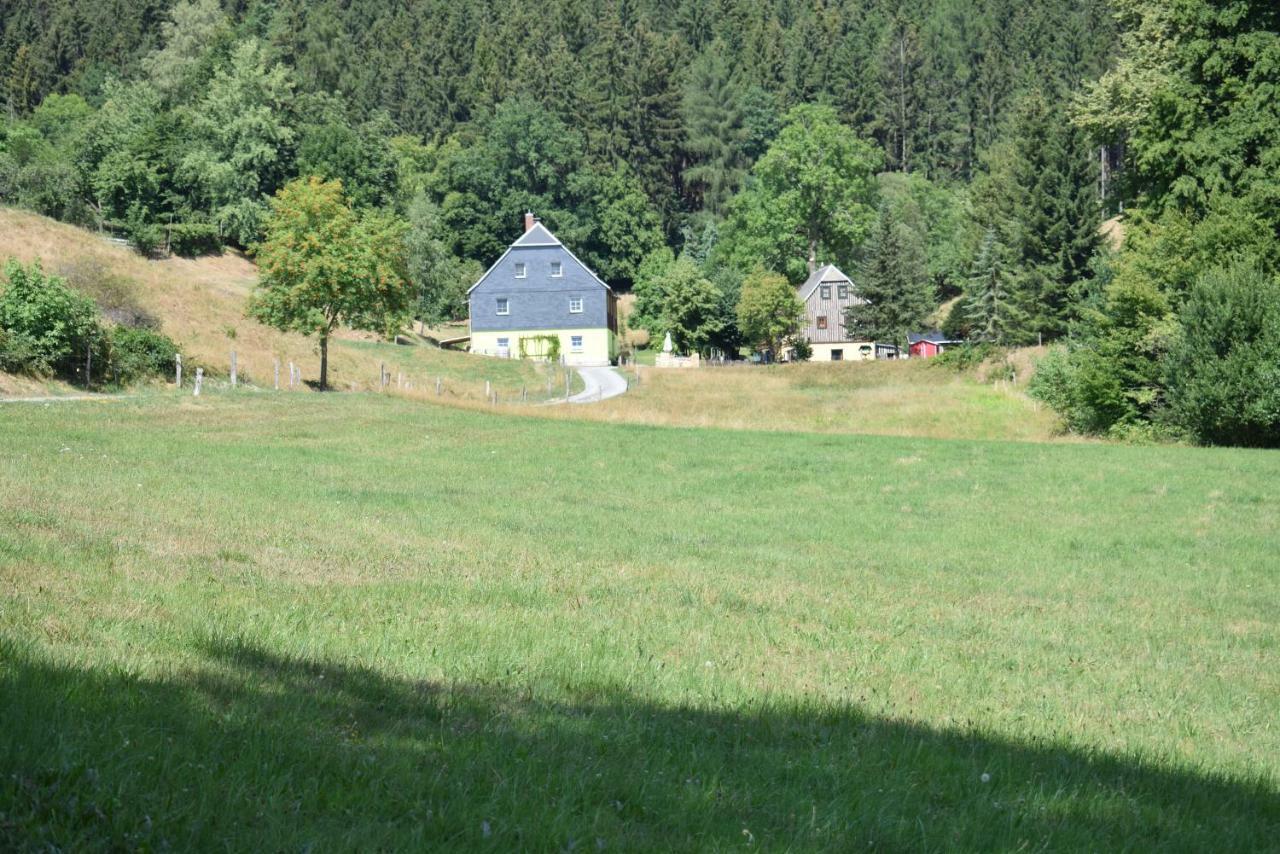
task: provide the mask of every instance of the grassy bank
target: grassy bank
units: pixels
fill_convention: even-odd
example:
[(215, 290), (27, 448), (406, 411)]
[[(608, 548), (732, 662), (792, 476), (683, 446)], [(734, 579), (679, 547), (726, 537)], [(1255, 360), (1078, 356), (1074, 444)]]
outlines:
[(6, 408), (0, 419), (0, 848), (535, 848), (1058, 849), (1256, 849), (1273, 845), (1280, 828), (1280, 754), (1276, 542), (1280, 456), (1257, 452), (674, 430), (501, 417), (366, 395), (217, 396)]
[(633, 381), (632, 392), (586, 412), (569, 415), (613, 422), (673, 426), (974, 439), (1009, 439), (1023, 441), (1050, 441), (1064, 438), (1058, 417), (1023, 392), (1031, 363), (1027, 354), (1016, 354), (1027, 370), (1016, 384), (983, 382), (974, 370), (962, 373), (928, 360), (790, 364), (767, 366), (741, 365), (693, 370), (640, 368), (638, 382), (633, 368), (626, 371)]
[[(211, 382), (221, 382), (229, 373), (231, 351), (235, 349), (240, 380), (263, 387), (273, 386), (276, 360), (280, 361), (282, 382), (287, 384), (287, 365), (291, 360), (301, 369), (304, 381), (318, 380), (319, 358), (315, 340), (274, 330), (246, 317), (247, 302), (257, 283), (257, 269), (247, 258), (231, 253), (214, 257), (148, 260), (127, 248), (109, 243), (95, 233), (20, 210), (0, 207), (0, 261), (13, 256), (26, 264), (39, 260), (46, 271), (66, 276), (74, 285), (100, 300), (153, 317), (165, 333), (177, 341), (187, 358), (189, 378), (198, 363), (211, 372)], [(418, 389), (441, 376), (449, 392), (445, 399), (483, 401), (486, 380), (513, 395), (526, 386), (532, 393), (545, 388), (546, 373), (533, 364), (476, 358), (462, 352), (439, 350), (432, 346), (397, 346), (380, 342), (372, 335), (343, 331), (331, 350), (330, 381), (339, 390), (378, 388), (379, 369), (385, 364), (393, 373), (403, 373)], [(0, 376), (0, 394), (19, 396), (32, 393), (29, 380)], [(62, 384), (52, 383), (52, 391), (71, 391)], [(555, 381), (563, 393), (562, 374)]]

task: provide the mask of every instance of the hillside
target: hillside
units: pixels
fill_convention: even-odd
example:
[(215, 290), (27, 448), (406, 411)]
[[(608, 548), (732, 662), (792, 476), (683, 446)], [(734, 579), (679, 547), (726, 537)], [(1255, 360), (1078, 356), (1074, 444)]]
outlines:
[[(314, 341), (295, 334), (280, 333), (245, 316), (245, 307), (258, 277), (253, 263), (236, 253), (190, 259), (176, 257), (155, 261), (144, 259), (130, 249), (108, 242), (94, 233), (17, 209), (0, 208), (0, 259), (13, 257), (25, 262), (39, 260), (47, 271), (68, 276), (71, 283), (95, 296), (111, 313), (144, 311), (158, 320), (163, 331), (177, 341), (189, 360), (188, 377), (200, 363), (220, 381), (228, 375), (231, 349), (236, 350), (239, 379), (266, 388), (274, 383), (274, 360), (282, 362), (282, 383), (287, 383), (287, 363), (293, 360), (302, 370), (304, 381), (316, 379), (319, 361)], [(527, 385), (532, 393), (547, 388), (542, 367), (527, 363), (475, 359), (463, 353), (439, 350), (432, 346), (396, 346), (360, 333), (342, 332), (330, 356), (330, 377), (335, 389), (366, 390), (377, 387), (380, 366), (386, 364), (394, 383), (402, 373), (422, 389), (442, 377), (448, 399), (482, 400), (486, 379), (508, 395)], [(30, 393), (38, 386), (27, 380), (0, 376), (0, 393)]]
[[(760, 367), (744, 366), (677, 372), (644, 369), (628, 395), (603, 404), (564, 412), (540, 410), (539, 415), (664, 425), (987, 439), (1047, 440), (1060, 437), (1059, 420), (1022, 392), (1032, 361), (1023, 355), (1021, 385), (983, 383), (975, 376), (920, 362)], [(306, 379), (314, 379), (318, 363), (314, 342), (297, 335), (280, 333), (246, 317), (244, 308), (256, 281), (255, 266), (241, 255), (149, 261), (90, 232), (22, 211), (0, 208), (0, 257), (42, 262), (48, 271), (66, 274), (107, 301), (155, 316), (188, 356), (188, 365), (203, 364), (224, 382), (232, 348), (236, 349), (240, 379), (267, 388), (273, 383), (273, 360), (296, 361)], [(526, 387), (533, 401), (548, 396), (545, 367), (528, 363), (488, 359), (429, 346), (396, 346), (361, 333), (343, 332), (331, 356), (332, 383), (340, 390), (376, 389), (380, 365), (386, 364), (394, 379), (402, 373), (416, 388), (395, 391), (428, 402), (482, 402), (486, 379), (508, 401)], [(22, 378), (0, 375), (0, 394), (39, 394), (46, 387)], [(434, 378), (442, 377), (446, 395), (435, 397)], [(557, 374), (552, 397), (563, 386)]]

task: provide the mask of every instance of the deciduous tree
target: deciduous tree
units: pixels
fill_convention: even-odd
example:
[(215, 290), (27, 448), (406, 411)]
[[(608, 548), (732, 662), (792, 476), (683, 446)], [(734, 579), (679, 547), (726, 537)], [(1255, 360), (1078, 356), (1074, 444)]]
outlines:
[(320, 389), (328, 388), (328, 345), (333, 332), (342, 324), (387, 334), (409, 315), (415, 294), (405, 275), (404, 223), (375, 211), (357, 212), (348, 204), (339, 181), (324, 182), (314, 177), (290, 182), (271, 201), (271, 212), (265, 223), (265, 238), (258, 248), (260, 284), (250, 308), (252, 316), (278, 329), (318, 336), (321, 359)]
[(748, 343), (762, 345), (777, 357), (781, 352), (783, 342), (797, 332), (803, 320), (804, 308), (797, 295), (795, 288), (781, 275), (758, 269), (744, 279), (736, 309), (738, 325), (743, 337)]
[(745, 270), (761, 265), (784, 272), (792, 282), (799, 282), (814, 269), (822, 252), (842, 263), (851, 259), (855, 248), (865, 237), (875, 221), (875, 173), (881, 161), (877, 152), (838, 121), (835, 111), (827, 106), (803, 105), (788, 113), (782, 130), (752, 171), (752, 178), (745, 190), (734, 199), (721, 246), (726, 260)]

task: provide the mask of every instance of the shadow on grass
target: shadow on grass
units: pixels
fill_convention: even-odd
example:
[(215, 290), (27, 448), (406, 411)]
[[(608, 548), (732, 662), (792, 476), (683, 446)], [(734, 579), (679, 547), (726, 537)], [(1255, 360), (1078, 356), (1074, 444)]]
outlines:
[(0, 646), (0, 849), (217, 848), (242, 850), (462, 848), (578, 850), (750, 846), (785, 848), (1192, 850), (1260, 849), (1275, 845), (1280, 826), (1280, 800), (1267, 785), (1218, 779), (1050, 744), (1016, 744), (1000, 738), (875, 718), (857, 712), (778, 704), (741, 711), (662, 706), (613, 689), (546, 688), (559, 699), (539, 697), (535, 690), (400, 680), (366, 668), (282, 657), (246, 642), (205, 644), (208, 665), (161, 681), (53, 665), (12, 644)]

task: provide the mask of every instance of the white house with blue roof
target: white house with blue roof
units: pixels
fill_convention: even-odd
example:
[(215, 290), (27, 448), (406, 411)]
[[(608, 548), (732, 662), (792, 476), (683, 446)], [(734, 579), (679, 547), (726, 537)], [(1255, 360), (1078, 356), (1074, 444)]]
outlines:
[(617, 356), (616, 294), (530, 213), (525, 214), (525, 231), (469, 290), (470, 350), (474, 353), (509, 358), (562, 359), (566, 364), (582, 366), (609, 365)]

